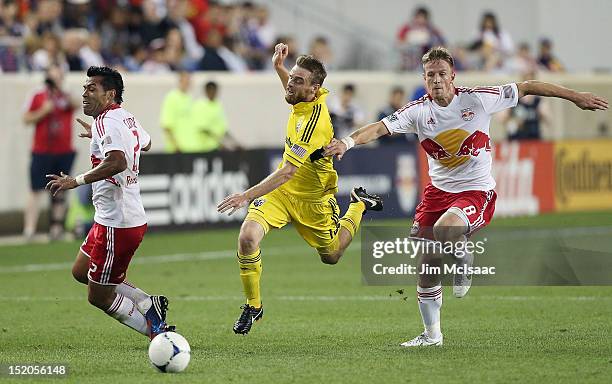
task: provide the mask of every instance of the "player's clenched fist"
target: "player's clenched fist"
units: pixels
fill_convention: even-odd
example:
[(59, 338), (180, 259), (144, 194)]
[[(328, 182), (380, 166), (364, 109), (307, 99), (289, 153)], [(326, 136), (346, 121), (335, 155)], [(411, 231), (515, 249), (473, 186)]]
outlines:
[(234, 194), (226, 197), (223, 201), (218, 204), (217, 209), (218, 213), (223, 213), (232, 208), (228, 215), (230, 216), (237, 210), (247, 205), (249, 202), (248, 198), (242, 193)]
[(279, 67), (282, 66), (288, 54), (288, 45), (287, 45), (283, 43), (280, 43), (275, 46), (274, 53), (272, 58), (272, 62), (275, 67)]
[(323, 155), (326, 156), (337, 156), (338, 160), (341, 160), (344, 154), (347, 150), (347, 145), (342, 141), (338, 140), (334, 138), (324, 149)]

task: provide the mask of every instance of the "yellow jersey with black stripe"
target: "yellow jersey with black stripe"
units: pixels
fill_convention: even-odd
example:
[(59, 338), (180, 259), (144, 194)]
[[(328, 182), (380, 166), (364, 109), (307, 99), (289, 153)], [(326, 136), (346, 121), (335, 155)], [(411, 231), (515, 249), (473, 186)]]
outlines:
[(315, 200), (327, 195), (336, 193), (338, 176), (333, 167), (333, 157), (322, 157), (322, 148), (332, 140), (334, 133), (328, 109), (325, 101), (329, 93), (328, 89), (320, 88), (315, 99), (310, 102), (302, 102), (294, 105), (288, 121), (283, 158), (279, 168), (288, 162), (299, 168), (291, 179), (280, 187), (281, 190), (302, 199)]

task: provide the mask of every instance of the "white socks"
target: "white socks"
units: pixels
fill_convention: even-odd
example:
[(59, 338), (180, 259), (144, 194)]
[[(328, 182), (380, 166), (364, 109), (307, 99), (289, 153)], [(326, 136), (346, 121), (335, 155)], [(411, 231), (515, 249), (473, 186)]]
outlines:
[(121, 294), (117, 294), (111, 306), (106, 312), (107, 314), (116, 319), (123, 324), (139, 332), (144, 335), (149, 335), (147, 322), (144, 316), (137, 308), (136, 304), (129, 298)]
[(431, 288), (423, 288), (417, 285), (417, 295), (418, 303), (426, 333), (427, 333), (428, 337), (435, 340), (439, 339), (442, 335), (440, 325), (440, 311), (442, 304), (442, 286), (440, 284)]
[(150, 299), (150, 295), (138, 288), (134, 286), (126, 280), (124, 282), (116, 286), (116, 293), (125, 296), (135, 303), (136, 303), (138, 310), (144, 315), (148, 311), (152, 304)]

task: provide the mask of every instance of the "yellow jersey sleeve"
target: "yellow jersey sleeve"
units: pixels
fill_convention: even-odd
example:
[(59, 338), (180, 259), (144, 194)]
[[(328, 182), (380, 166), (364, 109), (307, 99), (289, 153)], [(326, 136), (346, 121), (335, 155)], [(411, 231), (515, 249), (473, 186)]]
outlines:
[(326, 113), (321, 113), (323, 108), (323, 104), (317, 104), (314, 108), (304, 128), (297, 132), (288, 135), (288, 139), (285, 144), (283, 159), (298, 167), (302, 166), (305, 161), (309, 161), (311, 155), (316, 151), (320, 149), (332, 139), (327, 137), (327, 131), (331, 129), (329, 121), (325, 117)]

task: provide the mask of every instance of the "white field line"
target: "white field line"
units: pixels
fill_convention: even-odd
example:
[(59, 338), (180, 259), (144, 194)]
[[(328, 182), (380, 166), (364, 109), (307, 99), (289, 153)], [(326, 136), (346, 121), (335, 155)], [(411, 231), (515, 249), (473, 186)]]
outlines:
[[(230, 250), (210, 251), (191, 253), (182, 253), (153, 256), (134, 257), (129, 265), (140, 264), (158, 264), (191, 261), (202, 261), (224, 259), (236, 257), (236, 249)], [(33, 272), (69, 270), (72, 268), (73, 262), (64, 262), (62, 263), (49, 263), (29, 264), (5, 267), (0, 267), (0, 274), (20, 273)], [(294, 246), (290, 247), (270, 247), (263, 250), (264, 255), (279, 255), (294, 252), (303, 252), (308, 250), (309, 248), (305, 246)]]
[[(322, 296), (318, 295), (308, 296), (298, 296), (285, 295), (281, 296), (267, 296), (267, 301), (306, 301), (329, 302), (356, 301), (401, 301), (400, 296), (377, 295), (354, 295)], [(478, 296), (474, 295), (469, 298), (469, 300), (532, 301), (538, 300), (583, 301), (598, 301), (603, 300), (608, 301), (612, 300), (612, 296), (508, 296), (488, 295)], [(50, 296), (0, 296), (0, 302), (4, 301), (15, 302), (38, 302), (83, 301), (87, 300), (85, 296), (52, 297)], [(216, 296), (195, 296), (171, 297), (172, 301), (202, 302), (213, 301), (235, 301), (244, 300), (244, 296), (238, 296), (222, 295)]]
[[(130, 264), (157, 264), (190, 261), (201, 261), (231, 258), (235, 257), (236, 249), (231, 250), (209, 251), (193, 253), (183, 253), (144, 257), (135, 257)], [(598, 235), (612, 233), (612, 227), (606, 226), (601, 227), (586, 227), (564, 228), (557, 230), (541, 230), (541, 229), (510, 231), (503, 236), (507, 239), (513, 235), (518, 238), (543, 237), (562, 234), (567, 236), (574, 235), (594, 234)], [(66, 262), (62, 263), (51, 263), (29, 264), (6, 267), (0, 267), (0, 274), (55, 271), (68, 270), (72, 268), (73, 262)], [(311, 249), (305, 246), (294, 246), (292, 247), (275, 247), (267, 248), (263, 251), (265, 255), (280, 255), (288, 252), (303, 251)], [(347, 252), (357, 251), (357, 248), (354, 247), (347, 250)]]

